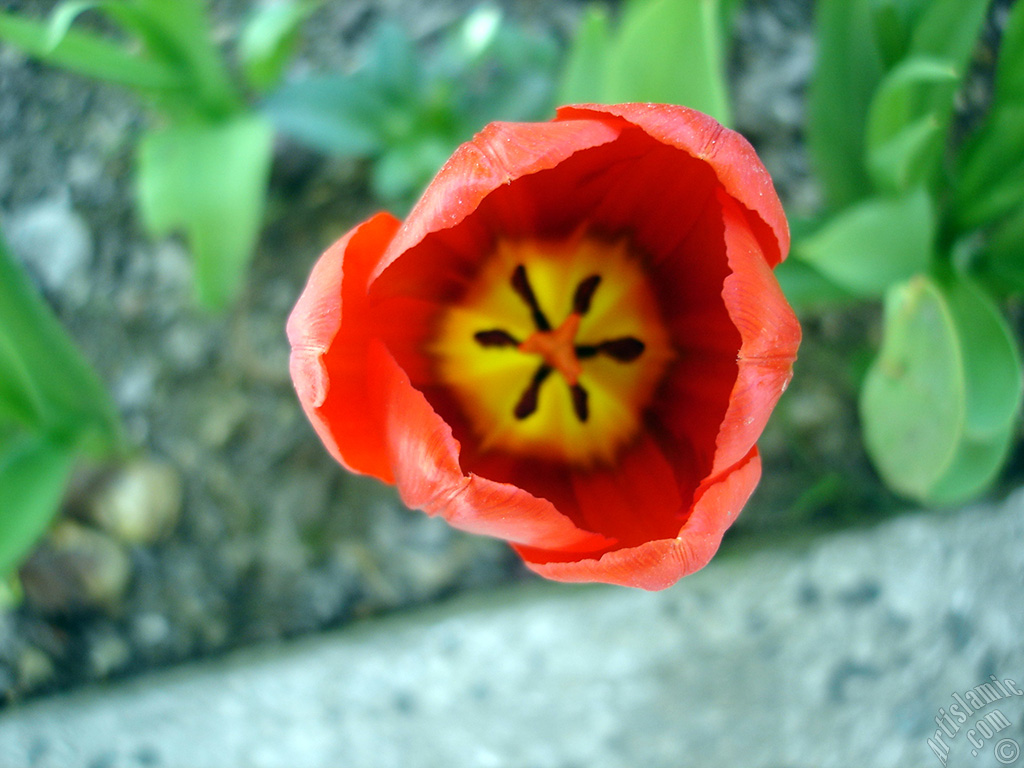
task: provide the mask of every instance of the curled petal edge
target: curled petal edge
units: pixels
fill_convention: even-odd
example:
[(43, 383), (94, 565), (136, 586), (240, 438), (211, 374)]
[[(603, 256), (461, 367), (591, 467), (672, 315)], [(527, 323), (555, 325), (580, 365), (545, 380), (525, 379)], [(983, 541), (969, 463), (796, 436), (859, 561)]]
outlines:
[(456, 226), (474, 211), (488, 194), (522, 176), (555, 167), (577, 152), (611, 142), (620, 135), (620, 128), (598, 119), (540, 123), (491, 123), (472, 139), (459, 147), (434, 178), (403, 224), (374, 273), (372, 280), (430, 233)]
[(558, 109), (556, 119), (573, 119), (614, 116), (638, 127), (653, 138), (667, 145), (676, 147), (709, 164), (727, 193), (763, 222), (763, 226), (753, 226), (769, 265), (773, 267), (786, 258), (790, 243), (788, 222), (770, 176), (752, 146), (741, 134), (726, 128), (708, 115), (683, 106), (645, 103), (629, 103), (616, 105), (584, 104), (564, 106)]
[(542, 554), (516, 547), (528, 567), (545, 578), (567, 582), (600, 582), (655, 591), (664, 589), (705, 566), (717, 551), (724, 533), (734, 521), (757, 485), (761, 472), (760, 458), (756, 446), (741, 462), (715, 482), (707, 486), (697, 498), (685, 523), (676, 538), (650, 541), (638, 546), (610, 551), (597, 558), (584, 558), (579, 560), (543, 562), (529, 559)]
[(736, 202), (719, 192), (725, 227), (726, 250), (730, 270), (723, 287), (723, 297), (730, 317), (741, 335), (741, 346), (737, 357), (738, 371), (716, 442), (716, 452), (710, 476), (715, 476), (733, 465), (747, 454), (761, 434), (777, 402), (789, 384), (801, 339), (800, 325), (769, 266), (761, 256), (758, 242), (744, 222), (743, 215)]
[[(286, 331), (291, 347), (289, 364), (291, 376), (301, 405), (314, 429), (331, 455), (343, 466), (353, 472), (372, 475), (386, 482), (394, 482), (388, 464), (379, 421), (369, 407), (364, 367), (369, 329), (364, 321), (367, 278), (384, 253), (400, 222), (388, 213), (379, 213), (355, 227), (330, 247), (316, 263), (304, 289), (288, 320)], [(348, 370), (334, 373), (335, 384), (325, 358), (329, 355), (343, 360)]]
[(396, 485), (404, 503), (412, 508), (443, 517), (454, 527), (473, 533), (497, 537), (514, 544), (571, 552), (594, 552), (615, 544), (614, 540), (579, 528), (548, 501), (534, 496), (514, 485), (492, 481), (474, 474), (464, 474), (459, 464), (459, 445), (450, 428), (433, 409), (422, 393), (413, 387), (407, 375), (381, 341), (375, 339), (369, 346), (369, 369), (380, 399), (378, 406), (383, 414), (389, 457)]

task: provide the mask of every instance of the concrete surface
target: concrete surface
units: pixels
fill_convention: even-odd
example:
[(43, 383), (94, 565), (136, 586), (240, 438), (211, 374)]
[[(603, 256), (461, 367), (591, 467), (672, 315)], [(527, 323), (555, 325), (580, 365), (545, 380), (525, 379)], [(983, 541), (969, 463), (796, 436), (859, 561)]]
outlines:
[[(603, 768), (931, 766), (1024, 765), (1014, 752), (1024, 741), (1024, 494), (1018, 493), (1000, 506), (904, 517), (876, 527), (761, 550), (734, 547), (705, 569), (662, 594), (542, 584), (464, 599), (404, 616), (365, 623), (328, 636), (251, 652), (103, 689), (45, 700), (0, 713), (0, 765), (4, 768)], [(967, 712), (950, 705), (975, 701), (989, 689), (998, 697)]]

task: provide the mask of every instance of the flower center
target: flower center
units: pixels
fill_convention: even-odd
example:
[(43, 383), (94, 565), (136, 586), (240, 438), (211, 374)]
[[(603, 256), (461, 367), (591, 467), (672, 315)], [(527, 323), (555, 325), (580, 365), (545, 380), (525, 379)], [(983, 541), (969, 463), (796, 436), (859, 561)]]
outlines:
[[(614, 459), (616, 451), (640, 429), (643, 414), (673, 353), (643, 266), (622, 243), (615, 244), (578, 235), (560, 242), (501, 242), (459, 304), (445, 310), (432, 348), (438, 378), (455, 393), (483, 450), (501, 449), (518, 454), (531, 454), (585, 465)], [(562, 318), (556, 327), (549, 318)]]
[(511, 285), (528, 307), (537, 330), (521, 342), (505, 330), (497, 329), (479, 331), (473, 336), (482, 347), (514, 346), (522, 353), (539, 355), (543, 361), (512, 412), (516, 419), (525, 419), (537, 410), (540, 387), (553, 370), (558, 371), (570, 389), (574, 413), (581, 423), (589, 419), (589, 393), (578, 381), (582, 368), (580, 360), (593, 357), (601, 353), (621, 362), (631, 362), (643, 353), (645, 346), (643, 342), (631, 336), (608, 340), (595, 345), (576, 345), (575, 340), (580, 328), (581, 319), (589, 310), (594, 295), (601, 281), (601, 275), (590, 275), (577, 285), (573, 298), (572, 311), (558, 327), (552, 330), (548, 320), (537, 301), (524, 266), (520, 263), (512, 273)]

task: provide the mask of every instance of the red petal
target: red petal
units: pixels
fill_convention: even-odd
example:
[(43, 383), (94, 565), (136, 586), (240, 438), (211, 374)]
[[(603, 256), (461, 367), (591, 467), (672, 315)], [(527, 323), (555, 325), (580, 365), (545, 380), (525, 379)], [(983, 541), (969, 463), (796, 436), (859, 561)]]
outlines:
[(523, 547), (516, 547), (529, 568), (544, 577), (559, 581), (580, 582), (601, 582), (653, 590), (663, 589), (706, 565), (718, 549), (724, 532), (734, 521), (756, 486), (760, 476), (761, 468), (759, 456), (755, 447), (746, 458), (716, 483), (707, 488), (694, 504), (691, 514), (675, 538), (654, 540), (634, 547), (610, 551), (595, 559), (551, 561), (543, 557), (551, 554)]
[(712, 193), (705, 203), (688, 235), (673, 252), (663, 257), (652, 269), (653, 282), (660, 294), (659, 301), (678, 353), (659, 391), (653, 410), (672, 443), (666, 451), (678, 463), (685, 456), (689, 478), (682, 497), (688, 502), (702, 481), (709, 476), (715, 459), (716, 443), (738, 374), (737, 357), (743, 340), (723, 301), (723, 286), (730, 273), (721, 207), (717, 194)]
[(557, 113), (557, 119), (574, 120), (608, 114), (620, 118), (638, 127), (657, 140), (680, 149), (710, 165), (728, 194), (755, 215), (750, 224), (757, 234), (762, 250), (770, 265), (774, 266), (786, 257), (789, 247), (788, 223), (770, 177), (751, 145), (739, 134), (724, 127), (707, 115), (682, 106), (654, 104), (624, 104), (608, 106), (591, 104), (561, 107)]
[(711, 478), (727, 469), (746, 455), (762, 432), (773, 408), (790, 381), (801, 337), (801, 329), (773, 274), (761, 254), (759, 244), (746, 225), (746, 219), (738, 205), (724, 194), (720, 194), (725, 225), (726, 246), (731, 273), (725, 280), (723, 297), (730, 316), (742, 338), (738, 359), (738, 374), (716, 443), (716, 453)]
[[(575, 471), (571, 473), (572, 486), (577, 506), (580, 524), (590, 530), (599, 531), (617, 539), (622, 547), (673, 535), (678, 529), (684, 507), (675, 470), (650, 435), (644, 435), (636, 446), (625, 452), (612, 470), (600, 470), (587, 473)], [(687, 503), (693, 487), (687, 482)]]
[(578, 151), (608, 143), (617, 138), (620, 130), (606, 121), (586, 119), (545, 123), (493, 123), (487, 126), (470, 141), (460, 146), (439, 172), (405, 221), (372, 277), (377, 277), (396, 259), (419, 243), (427, 234), (454, 227), (476, 209), (485, 196), (519, 177), (556, 166)]
[(459, 465), (459, 443), (453, 438), (451, 428), (436, 413), (423, 395), (411, 385), (408, 377), (381, 341), (373, 341), (370, 346), (370, 376), (383, 409), (389, 461), (394, 471), (395, 482), (405, 504), (445, 518), (453, 526), (470, 532), (502, 538), (512, 543), (570, 552), (588, 552), (606, 548), (613, 540), (580, 529), (549, 502), (535, 497), (516, 486), (492, 481), (473, 474), (465, 475)]
[(332, 456), (349, 470), (375, 476), (387, 482), (392, 481), (380, 419), (369, 406), (366, 369), (366, 345), (374, 330), (367, 318), (367, 279), (385, 251), (400, 222), (388, 213), (381, 213), (360, 224), (331, 246), (316, 263), (305, 288), (288, 320), (287, 333), (291, 346), (290, 371), (301, 404), (317, 433)]

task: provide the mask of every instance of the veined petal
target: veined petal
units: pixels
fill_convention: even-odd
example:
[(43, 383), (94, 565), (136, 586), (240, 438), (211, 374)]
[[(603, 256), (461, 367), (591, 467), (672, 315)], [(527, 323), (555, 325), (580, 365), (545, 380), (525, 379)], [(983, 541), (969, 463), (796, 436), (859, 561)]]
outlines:
[(615, 116), (637, 126), (659, 141), (678, 148), (710, 164), (727, 193), (757, 217), (748, 223), (755, 232), (770, 266), (775, 266), (787, 256), (790, 241), (788, 223), (770, 177), (753, 148), (744, 137), (723, 127), (710, 116), (682, 106), (657, 104), (635, 104), (605, 105), (588, 104), (562, 107), (557, 112), (557, 119), (573, 120), (601, 115)]
[(530, 569), (549, 579), (570, 582), (601, 582), (652, 590), (664, 589), (706, 565), (718, 549), (724, 532), (733, 522), (759, 481), (761, 470), (760, 456), (755, 447), (745, 459), (704, 490), (694, 504), (689, 516), (675, 538), (652, 540), (637, 546), (609, 551), (597, 558), (570, 559), (562, 553), (550, 553), (519, 546), (515, 547)]
[(411, 385), (408, 377), (382, 342), (376, 340), (370, 344), (370, 377), (378, 386), (376, 394), (384, 414), (383, 430), (387, 439), (388, 458), (393, 469), (395, 483), (405, 504), (433, 515), (440, 515), (455, 527), (474, 533), (498, 537), (517, 544), (580, 552), (596, 551), (614, 543), (611, 539), (579, 528), (548, 501), (537, 498), (516, 486), (492, 481), (473, 474), (465, 475), (459, 464), (459, 443), (453, 438), (451, 428), (436, 413), (422, 394)]
[(393, 482), (379, 416), (369, 407), (369, 383), (366, 370), (366, 346), (374, 330), (367, 317), (367, 283), (369, 275), (382, 256), (400, 222), (390, 214), (380, 213), (357, 226), (328, 249), (317, 262), (287, 324), (287, 334), (291, 345), (290, 372), (301, 404), (315, 430), (332, 456), (350, 471), (373, 475), (386, 482)]

